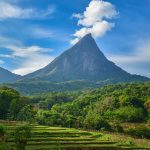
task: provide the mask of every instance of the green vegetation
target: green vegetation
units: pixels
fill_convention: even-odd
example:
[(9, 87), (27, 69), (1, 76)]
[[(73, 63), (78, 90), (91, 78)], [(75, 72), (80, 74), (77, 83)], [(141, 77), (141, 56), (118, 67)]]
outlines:
[(24, 94), (32, 95), (35, 94), (39, 93), (39, 94), (43, 93), (54, 92), (54, 91), (61, 92), (69, 91), (71, 92), (76, 90), (79, 91), (81, 90), (94, 88), (102, 86), (111, 83), (106, 81), (106, 84), (105, 81), (98, 83), (83, 80), (79, 80), (71, 81), (61, 82), (55, 83), (47, 81), (39, 81), (32, 79), (31, 81), (31, 78), (28, 82), (28, 80), (23, 82), (19, 82), (6, 84), (5, 85), (15, 89)]
[(25, 150), (25, 148), (29, 139), (31, 136), (31, 130), (30, 126), (26, 125), (22, 125), (22, 126), (17, 127), (14, 133), (15, 144), (16, 146), (16, 150)]
[(4, 126), (2, 125), (0, 125), (0, 137), (1, 137), (5, 136), (6, 132), (6, 130)]
[(6, 138), (6, 127), (5, 126), (0, 124), (0, 150), (7, 150), (7, 148), (8, 148), (6, 144), (5, 144), (7, 136)]
[(138, 127), (130, 128), (129, 128), (127, 132), (129, 133), (127, 134), (137, 137), (150, 139), (150, 128), (143, 126), (136, 126)]
[(6, 150), (17, 148), (17, 150), (24, 150), (22, 149), (31, 150), (51, 150), (49, 149), (55, 150), (78, 149), (86, 148), (88, 150), (90, 149), (95, 150), (100, 149), (105, 150), (109, 150), (134, 149), (146, 149), (150, 146), (150, 142), (146, 140), (142, 139), (140, 143), (138, 139), (131, 138), (127, 136), (126, 137), (115, 134), (106, 133), (100, 132), (87, 131), (83, 130), (79, 130), (72, 128), (53, 127), (47, 126), (31, 125), (30, 127), (26, 125), (20, 125), (18, 122), (11, 124), (11, 122), (6, 124), (7, 128), (8, 136), (7, 141), (5, 145), (8, 149)]
[(27, 109), (26, 111), (24, 107), (27, 107), (27, 105), (31, 104), (30, 101), (30, 99), (26, 97), (21, 96), (16, 90), (6, 87), (1, 87), (0, 90), (0, 119), (6, 120), (4, 119), (14, 120), (18, 120), (23, 119), (24, 121), (24, 116), (23, 118), (21, 114), (23, 110), (24, 115), (30, 119), (31, 119), (31, 116), (30, 115), (25, 113), (25, 111), (29, 113)]
[[(5, 144), (6, 139), (11, 136), (8, 141), (11, 143), (14, 142), (13, 146), (17, 145), (18, 149), (24, 149), (27, 144), (27, 149), (32, 149), (28, 145), (34, 146), (36, 150), (35, 142), (39, 145), (39, 149), (44, 147), (48, 149), (50, 145), (54, 146), (56, 143), (64, 146), (68, 143), (75, 146), (78, 145), (82, 147), (85, 143), (91, 145), (95, 147), (100, 145), (97, 142), (101, 135), (94, 133), (90, 135), (79, 136), (76, 132), (80, 131), (71, 128), (86, 130), (92, 130), (101, 132), (103, 135), (103, 140), (112, 138), (112, 142), (116, 142), (119, 141), (118, 135), (122, 136), (122, 134), (126, 137), (140, 138), (138, 142), (142, 141), (143, 138), (150, 139), (150, 129), (148, 124), (150, 123), (150, 82), (146, 82), (144, 83), (137, 83), (131, 84), (127, 83), (115, 85), (104, 86), (104, 87), (91, 90), (71, 92), (55, 92), (37, 95), (31, 95), (27, 97), (21, 96), (18, 92), (13, 89), (6, 87), (0, 87), (0, 120), (9, 120), (7, 126), (9, 133), (5, 132), (5, 127), (0, 126), (0, 132), (2, 145), (0, 148), (4, 150), (7, 149), (8, 144)], [(9, 125), (10, 121), (19, 121), (22, 123), (38, 124), (42, 126), (33, 126), (32, 132), (35, 137), (31, 134), (31, 139), (30, 137), (30, 133), (27, 127), (19, 127), (16, 130), (17, 125)], [(133, 142), (125, 138), (126, 144), (132, 146)], [(90, 143), (91, 137), (96, 138), (96, 142)], [(54, 134), (53, 128), (48, 126), (58, 126)], [(72, 138), (80, 137), (80, 140), (72, 139)], [(109, 145), (117, 147), (115, 143)], [(59, 141), (55, 140), (59, 137), (60, 138)], [(85, 134), (89, 134), (89, 132), (84, 132)], [(114, 134), (118, 134), (115, 138)], [(23, 133), (29, 133), (28, 135)], [(75, 133), (71, 133), (75, 131)], [(121, 142), (121, 146), (123, 145)], [(83, 139), (88, 138), (85, 140)]]
[(111, 124), (128, 122), (135, 123), (148, 123), (150, 114), (149, 102), (150, 96), (150, 83), (138, 83), (136, 84), (126, 84), (112, 85), (90, 91), (88, 91), (77, 93), (51, 93), (44, 96), (36, 97), (39, 101), (39, 108), (36, 115), (36, 119), (39, 124), (52, 125), (52, 126), (56, 125), (60, 126), (81, 128), (101, 130), (106, 130), (110, 131), (114, 128)]

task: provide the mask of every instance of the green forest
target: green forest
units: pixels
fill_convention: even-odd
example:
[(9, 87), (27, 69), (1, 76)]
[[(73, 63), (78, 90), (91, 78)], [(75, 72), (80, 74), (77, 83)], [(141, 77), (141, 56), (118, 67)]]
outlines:
[(121, 127), (121, 123), (150, 123), (150, 85), (149, 81), (144, 83), (136, 83), (132, 84), (126, 83), (115, 85), (110, 85), (95, 89), (78, 92), (56, 92), (44, 94), (40, 94), (32, 96), (24, 96), (20, 95), (17, 91), (10, 88), (4, 87), (0, 87), (0, 120), (14, 120), (21, 121), (36, 122), (41, 125), (45, 125), (56, 126), (80, 128), (88, 129), (103, 130), (112, 131), (121, 130), (123, 133), (123, 127)]

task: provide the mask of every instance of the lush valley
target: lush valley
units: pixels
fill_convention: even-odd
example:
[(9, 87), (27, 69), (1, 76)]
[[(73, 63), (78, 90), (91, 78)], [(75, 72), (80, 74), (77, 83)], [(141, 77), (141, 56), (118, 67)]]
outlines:
[[(91, 90), (80, 91), (70, 92), (56, 92), (39, 94), (32, 96), (33, 95), (26, 97), (21, 95), (16, 91), (10, 88), (4, 87), (0, 87), (0, 119), (5, 120), (27, 122), (31, 124), (37, 123), (40, 125), (65, 127), (70, 128), (79, 128), (83, 130), (93, 130), (96, 132), (92, 134), (99, 134), (95, 131), (100, 131), (103, 135), (107, 134), (108, 139), (115, 138), (114, 142), (119, 142), (119, 135), (121, 136), (123, 134), (125, 138), (124, 140), (128, 141), (128, 140), (131, 135), (135, 147), (141, 144), (136, 144), (136, 138), (139, 138), (140, 142), (144, 137), (147, 147), (149, 147), (148, 140), (146, 143), (146, 139), (150, 139), (150, 129), (149, 125), (150, 121), (150, 85), (149, 81), (144, 83), (125, 83), (114, 85), (110, 85), (95, 89)], [(40, 137), (44, 136), (47, 127), (41, 126), (40, 129), (44, 133)], [(56, 140), (55, 142), (50, 138), (49, 145), (52, 141), (57, 144)], [(100, 142), (96, 140), (102, 140), (105, 136), (101, 139), (95, 139), (98, 143)], [(96, 146), (101, 145), (101, 144), (92, 143)], [(134, 145), (130, 144), (127, 146), (131, 147)], [(72, 130), (67, 129), (67, 133)], [(48, 130), (51, 135), (52, 130)], [(39, 139), (42, 143), (43, 139)], [(45, 139), (44, 144), (47, 140), (49, 139)], [(116, 137), (115, 134), (119, 134)], [(83, 143), (86, 143), (86, 139)], [(113, 145), (109, 144), (113, 147)]]
[(150, 150), (150, 26), (150, 0), (130, 0), (126, 1), (100, 0), (44, 0), (0, 0), (0, 150), (131, 150)]
[[(1, 150), (8, 149), (24, 150), (29, 149), (45, 150), (52, 149), (82, 149), (86, 148), (90, 149), (119, 149), (132, 148), (130, 149), (141, 148), (148, 149), (150, 145), (149, 141), (150, 137), (150, 83), (150, 79), (146, 77), (138, 75), (134, 75), (127, 72), (119, 67), (114, 63), (107, 59), (99, 49), (91, 34), (86, 34), (79, 42), (56, 58), (49, 64), (45, 67), (32, 73), (22, 76), (16, 75), (0, 67), (0, 72), (1, 78), (0, 83), (2, 83), (0, 89), (0, 119), (2, 123), (0, 126), (0, 141), (2, 145)], [(121, 142), (119, 138), (125, 139)], [(14, 125), (10, 124), (15, 121)], [(23, 125), (27, 123), (29, 125)]]

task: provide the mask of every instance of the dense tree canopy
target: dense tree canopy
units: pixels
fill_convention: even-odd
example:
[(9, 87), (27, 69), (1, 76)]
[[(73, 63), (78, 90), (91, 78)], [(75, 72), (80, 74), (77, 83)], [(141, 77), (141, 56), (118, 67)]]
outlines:
[(40, 103), (41, 108), (37, 114), (36, 118), (39, 123), (54, 125), (59, 125), (73, 127), (82, 127), (96, 129), (105, 128), (109, 129), (109, 122), (140, 122), (149, 121), (150, 115), (149, 103), (150, 95), (150, 83), (142, 83), (130, 84), (126, 83), (126, 84), (111, 85), (96, 89), (91, 91), (89, 90), (81, 93), (77, 93), (72, 96), (71, 97), (71, 93), (68, 95), (64, 93), (59, 93), (51, 94), (44, 99)]
[[(6, 119), (28, 121), (35, 121), (39, 123), (39, 124), (43, 124), (55, 126), (75, 127), (80, 128), (101, 129), (110, 130), (112, 124), (116, 123), (125, 122), (132, 122), (130, 123), (139, 122), (150, 122), (150, 82), (143, 83), (136, 83), (132, 84), (126, 83), (122, 84), (105, 86), (101, 88), (96, 89), (77, 92), (55, 92), (44, 94), (32, 96), (29, 98), (21, 96), (18, 92), (10, 88), (4, 87), (0, 87), (0, 119)], [(113, 127), (118, 130), (118, 126)]]
[(4, 119), (17, 120), (18, 116), (19, 113), (22, 108), (29, 103), (30, 99), (26, 97), (22, 97), (16, 90), (9, 88), (5, 87), (1, 87), (0, 90), (0, 119)]

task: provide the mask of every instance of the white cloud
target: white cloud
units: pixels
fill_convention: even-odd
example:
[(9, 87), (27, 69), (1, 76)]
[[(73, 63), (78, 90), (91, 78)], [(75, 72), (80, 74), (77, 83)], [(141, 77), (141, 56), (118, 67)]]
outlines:
[(30, 57), (31, 55), (45, 53), (51, 51), (51, 49), (47, 48), (42, 48), (38, 46), (34, 45), (35, 46), (25, 47), (20, 47), (12, 45), (8, 45), (4, 47), (11, 50), (12, 50), (12, 54), (11, 55), (15, 57), (24, 57), (22, 58), (26, 57)]
[(150, 64), (150, 40), (143, 40), (139, 42), (137, 42), (136, 48), (135, 46), (134, 51), (131, 51), (130, 54), (126, 55), (124, 54), (120, 55), (114, 54), (106, 54), (108, 58), (126, 70), (131, 73), (136, 74), (146, 75), (150, 77), (150, 66), (149, 68)]
[(78, 19), (82, 18), (82, 15), (78, 13), (73, 13), (72, 16), (72, 18), (80, 18)]
[(35, 71), (46, 66), (47, 65), (55, 58), (49, 55), (43, 54), (32, 54), (32, 56), (30, 56), (24, 60), (21, 64), (22, 65), (19, 65), (16, 69), (12, 70), (12, 72), (17, 74), (24, 75)]
[(90, 30), (90, 31), (94, 37), (102, 37), (107, 31), (111, 30), (112, 26), (113, 28), (115, 24), (114, 23), (110, 23), (106, 21), (102, 21), (100, 22), (96, 22)]
[(8, 19), (12, 18), (19, 19), (32, 19), (37, 18), (35, 19), (42, 18), (43, 18), (47, 16), (52, 14), (54, 12), (55, 8), (53, 7), (49, 7), (46, 11), (44, 10), (38, 10), (34, 8), (22, 8), (16, 5), (6, 2), (0, 2), (0, 20)]
[(19, 41), (13, 38), (8, 38), (0, 35), (0, 47), (4, 47), (11, 44), (16, 45), (21, 45), (23, 44)]
[(115, 24), (108, 21), (108, 20), (112, 19), (117, 16), (118, 12), (116, 10), (114, 5), (113, 5), (109, 2), (104, 1), (100, 0), (92, 0), (89, 4), (89, 5), (83, 13), (84, 14), (73, 14), (72, 16), (78, 19), (78, 25), (82, 27), (74, 33), (75, 39), (70, 41), (71, 44), (73, 44), (75, 43), (81, 38), (85, 35), (89, 33), (91, 33), (95, 38), (104, 36), (106, 32), (112, 29), (115, 25)]
[(52, 38), (54, 35), (52, 31), (51, 30), (38, 27), (32, 27), (29, 29), (27, 29), (33, 32), (29, 33), (28, 34), (34, 38), (40, 39), (43, 38)]
[(79, 40), (79, 38), (74, 38), (76, 39), (70, 40), (70, 44), (72, 45), (76, 44)]
[[(4, 54), (0, 52), (0, 58), (5, 58), (9, 60), (9, 59), (14, 62), (13, 63), (15, 67), (15, 69), (11, 69), (11, 71), (17, 74), (24, 75), (30, 73), (39, 69), (45, 66), (51, 62), (54, 58), (50, 53), (53, 50), (50, 48), (45, 48), (35, 45), (29, 46), (25, 46), (20, 42), (19, 41), (4, 37), (1, 36), (0, 39), (0, 43), (1, 47), (0, 51), (1, 51), (5, 52), (7, 48), (8, 51), (9, 49), (9, 54), (7, 51), (7, 54)], [(0, 64), (3, 63), (4, 63), (1, 59)]]
[(17, 69), (13, 69), (15, 70), (11, 71), (17, 74), (24, 75), (30, 73), (39, 69), (45, 66), (49, 63), (55, 58), (51, 56), (47, 53), (51, 51), (51, 49), (39, 47), (39, 46), (22, 47), (12, 46), (11, 46), (6, 47), (12, 50), (12, 53), (11, 55), (15, 60), (19, 59), (21, 63), (18, 64)]

